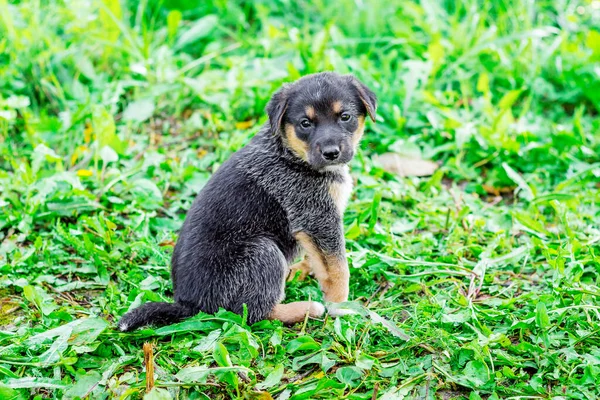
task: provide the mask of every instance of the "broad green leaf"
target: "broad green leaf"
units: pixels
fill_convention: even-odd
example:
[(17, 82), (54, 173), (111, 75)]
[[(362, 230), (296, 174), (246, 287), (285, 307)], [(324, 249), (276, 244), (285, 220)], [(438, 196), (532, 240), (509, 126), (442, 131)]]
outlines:
[(19, 391), (18, 391), (14, 389), (4, 386), (4, 384), (0, 383), (0, 398), (7, 400), (19, 400), (27, 398), (23, 396), (22, 395)]
[(192, 43), (207, 36), (214, 30), (217, 25), (218, 21), (218, 17), (215, 15), (207, 15), (199, 19), (194, 22), (189, 29), (182, 34), (177, 41), (175, 47), (176, 49), (180, 49), (187, 45)]
[(490, 378), (488, 369), (484, 363), (478, 360), (468, 361), (463, 371), (463, 375), (466, 380), (475, 388), (479, 388), (488, 382)]
[(41, 311), (43, 315), (49, 315), (53, 311), (57, 309), (58, 307), (51, 296), (50, 296), (40, 287), (28, 285), (23, 288), (24, 295), (26, 299), (32, 303)]
[(484, 72), (479, 75), (476, 87), (477, 90), (482, 93), (485, 94), (489, 93), (490, 89), (489, 88), (489, 75), (485, 72)]
[(322, 371), (325, 373), (330, 369), (336, 364), (336, 360), (333, 358), (329, 358), (328, 354), (333, 357), (335, 357), (332, 354), (325, 351), (320, 351), (315, 354), (311, 354), (294, 358), (292, 365), (293, 370), (298, 370), (306, 365), (311, 364), (316, 364), (320, 365)]
[(501, 110), (504, 111), (510, 109), (522, 93), (522, 90), (510, 90), (503, 96), (498, 105)]
[(377, 360), (373, 357), (369, 355), (365, 354), (361, 352), (359, 356), (357, 358), (355, 364), (358, 367), (365, 370), (371, 370), (374, 365), (376, 361)]
[(205, 366), (200, 366), (196, 367), (188, 367), (181, 370), (176, 374), (177, 379), (183, 382), (197, 382), (202, 383), (206, 381), (211, 372), (211, 369)]
[(44, 163), (51, 162), (59, 164), (62, 160), (55, 151), (49, 148), (45, 144), (40, 144), (35, 147), (32, 158), (32, 169), (35, 174), (40, 170)]
[(97, 141), (98, 149), (101, 149), (105, 146), (111, 146), (115, 140), (116, 134), (116, 129), (113, 117), (104, 107), (97, 106), (93, 108), (92, 120), (93, 132)]
[(308, 336), (300, 336), (300, 337), (289, 342), (286, 347), (288, 352), (292, 354), (299, 351), (313, 350), (317, 350), (321, 348), (321, 347), (312, 337)]
[(155, 330), (155, 334), (163, 336), (165, 335), (169, 335), (180, 332), (192, 332), (197, 331), (210, 332), (214, 330), (219, 325), (214, 323), (216, 322), (194, 319), (167, 326), (162, 327)]
[(283, 365), (278, 364), (267, 376), (263, 382), (257, 384), (256, 387), (257, 389), (262, 390), (270, 388), (278, 385), (281, 380), (283, 376), (284, 370)]
[(39, 360), (42, 366), (46, 367), (53, 364), (57, 363), (61, 358), (64, 352), (68, 347), (68, 341), (72, 331), (72, 329), (67, 329), (59, 336), (54, 339), (54, 341), (48, 350), (39, 356)]
[(144, 395), (143, 400), (172, 400), (173, 398), (167, 389), (162, 388), (154, 387), (150, 392)]
[(37, 388), (54, 389), (63, 389), (67, 387), (64, 383), (59, 380), (55, 379), (40, 377), (24, 377), (26, 378), (12, 379), (8, 379), (3, 381), (2, 385), (9, 388), (16, 389), (24, 388), (31, 389)]
[(110, 147), (108, 146), (104, 146), (100, 151), (99, 153), (100, 157), (105, 164), (118, 161), (118, 156), (116, 152)]
[(182, 13), (178, 10), (172, 10), (168, 13), (167, 18), (167, 27), (169, 38), (169, 39), (173, 39), (177, 33), (177, 30), (182, 19)]
[(552, 235), (546, 230), (542, 223), (532, 218), (531, 216), (524, 212), (515, 211), (513, 214), (517, 221), (531, 232), (541, 236), (543, 237), (550, 236)]
[(542, 303), (541, 301), (537, 303), (536, 308), (536, 323), (539, 328), (543, 330), (547, 329), (550, 325), (549, 319), (546, 306), (543, 302)]
[(209, 335), (203, 338), (200, 342), (196, 347), (192, 348), (193, 351), (200, 352), (205, 352), (210, 351), (214, 349), (215, 344), (219, 338), (222, 332), (219, 328), (209, 333)]
[(534, 199), (535, 195), (534, 191), (532, 189), (526, 182), (520, 174), (519, 174), (507, 164), (503, 162), (502, 166), (510, 179), (517, 184), (518, 187), (520, 188), (524, 198), (530, 201)]
[(111, 42), (115, 42), (118, 38), (120, 34), (120, 28), (116, 22), (122, 18), (122, 12), (120, 2), (120, 0), (102, 0), (103, 5), (100, 9), (99, 15), (103, 33), (104, 33), (106, 39)]
[(123, 111), (123, 119), (126, 121), (139, 122), (137, 123), (143, 122), (149, 119), (153, 115), (155, 108), (155, 102), (151, 99), (142, 99), (140, 100), (134, 101), (128, 104), (127, 108)]
[(83, 398), (90, 395), (93, 389), (97, 387), (99, 382), (101, 379), (101, 374), (96, 371), (89, 371), (84, 375), (78, 377), (74, 385), (64, 392), (65, 398)]
[(335, 375), (339, 381), (343, 383), (351, 386), (355, 386), (362, 377), (363, 373), (359, 368), (355, 367), (345, 366), (347, 367), (342, 367), (337, 370)]
[(594, 56), (596, 57), (600, 57), (600, 32), (592, 29), (588, 33), (586, 39), (586, 46), (593, 51)]
[(33, 346), (41, 344), (49, 340), (62, 335), (66, 332), (70, 332), (69, 340), (69, 344), (77, 346), (80, 345), (84, 345), (93, 342), (106, 328), (108, 324), (105, 320), (98, 318), (84, 318), (82, 319), (76, 320), (45, 332), (40, 333), (25, 340), (25, 345), (29, 346)]
[(228, 367), (232, 366), (228, 350), (226, 348), (222, 343), (217, 343), (214, 348), (213, 351), (213, 357), (218, 366), (224, 367)]

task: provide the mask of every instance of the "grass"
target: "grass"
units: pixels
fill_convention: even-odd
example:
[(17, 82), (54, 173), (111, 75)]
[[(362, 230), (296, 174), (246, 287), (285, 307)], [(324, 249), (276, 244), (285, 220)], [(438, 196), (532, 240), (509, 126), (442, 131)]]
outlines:
[[(137, 399), (145, 396), (144, 342), (154, 345), (155, 388), (146, 398), (351, 399), (597, 399), (600, 395), (600, 7), (599, 1), (341, 1), (198, 2), (164, 1), (0, 0), (0, 397), (4, 399), (49, 398)], [(379, 95), (378, 124), (369, 124), (361, 150), (351, 166), (358, 183), (345, 216), (348, 255), (351, 265), (351, 297), (361, 314), (285, 327), (269, 320), (247, 327), (242, 317), (225, 312), (199, 316), (172, 326), (122, 334), (113, 329), (119, 316), (142, 302), (170, 299), (169, 257), (187, 209), (212, 172), (265, 123), (264, 105), (282, 83), (323, 69), (355, 74)], [(432, 177), (397, 177), (375, 164), (374, 155), (390, 152), (436, 160), (441, 166)], [(321, 299), (315, 280), (288, 284), (287, 299)]]

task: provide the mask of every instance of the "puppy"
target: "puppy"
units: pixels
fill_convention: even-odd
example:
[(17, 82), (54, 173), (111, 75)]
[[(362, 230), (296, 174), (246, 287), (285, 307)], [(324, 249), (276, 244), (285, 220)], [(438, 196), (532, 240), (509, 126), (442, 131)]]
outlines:
[(347, 302), (349, 293), (349, 273), (345, 250), (343, 215), (353, 185), (347, 164), (353, 157), (363, 134), (366, 116), (375, 121), (376, 95), (353, 76), (325, 72), (304, 77), (294, 83), (282, 87), (272, 98), (267, 107), (269, 121), (251, 141), (221, 166), (198, 195), (184, 222), (172, 258), (172, 274), (175, 303), (147, 303), (125, 314), (117, 324), (121, 331), (130, 331), (149, 324), (162, 325), (173, 323), (201, 312), (215, 313), (220, 307), (241, 314), (246, 303), (249, 324), (268, 318), (291, 324), (304, 320), (307, 314), (311, 317), (320, 317), (326, 312), (322, 304), (314, 301), (302, 301), (283, 304), (285, 281), (290, 270), (288, 266), (303, 250), (306, 255), (305, 260), (292, 267), (292, 271), (312, 272), (319, 283), (326, 302)]

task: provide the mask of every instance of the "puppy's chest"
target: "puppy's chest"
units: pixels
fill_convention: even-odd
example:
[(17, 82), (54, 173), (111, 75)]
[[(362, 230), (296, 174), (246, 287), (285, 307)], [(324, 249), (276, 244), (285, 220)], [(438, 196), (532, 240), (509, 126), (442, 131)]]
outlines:
[(343, 214), (345, 210), (353, 188), (353, 182), (351, 177), (348, 172), (343, 174), (343, 179), (334, 181), (328, 184), (328, 193), (335, 205), (340, 215), (344, 215)]

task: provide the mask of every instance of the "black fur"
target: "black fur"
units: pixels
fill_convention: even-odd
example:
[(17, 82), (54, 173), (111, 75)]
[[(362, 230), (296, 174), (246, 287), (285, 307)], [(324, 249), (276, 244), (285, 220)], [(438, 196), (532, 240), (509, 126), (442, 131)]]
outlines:
[[(241, 314), (245, 303), (248, 309), (248, 322), (253, 323), (265, 318), (283, 298), (284, 284), (289, 265), (298, 254), (299, 248), (293, 234), (301, 231), (309, 234), (318, 247), (331, 254), (346, 254), (340, 210), (329, 194), (328, 187), (334, 182), (348, 182), (346, 165), (312, 164), (298, 157), (286, 144), (283, 132), (283, 124), (296, 124), (306, 104), (312, 104), (319, 115), (330, 115), (331, 101), (341, 100), (355, 119), (375, 110), (375, 97), (368, 89), (367, 104), (354, 78), (330, 73), (307, 76), (275, 93), (267, 108), (270, 121), (249, 143), (222, 165), (199, 194), (187, 215), (172, 257), (172, 274), (175, 303), (148, 303), (125, 314), (118, 325), (121, 330), (128, 331), (150, 324), (161, 325), (175, 322), (200, 312), (213, 313), (221, 307)], [(346, 134), (356, 127), (356, 121), (336, 125), (322, 116), (322, 122), (305, 142), (325, 137)], [(337, 121), (337, 117), (331, 115), (332, 121)]]

